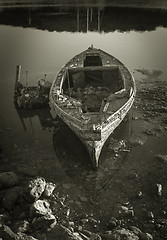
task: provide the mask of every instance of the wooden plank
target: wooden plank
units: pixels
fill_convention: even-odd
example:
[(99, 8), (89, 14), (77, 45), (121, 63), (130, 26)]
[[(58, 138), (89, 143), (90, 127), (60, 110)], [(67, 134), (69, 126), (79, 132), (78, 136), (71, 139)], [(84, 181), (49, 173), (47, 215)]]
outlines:
[(68, 72), (76, 73), (74, 72), (85, 71), (102, 71), (106, 70), (105, 71), (117, 70), (120, 68), (116, 65), (111, 65), (113, 66), (91, 66), (85, 67), (71, 68), (67, 69), (70, 71)]

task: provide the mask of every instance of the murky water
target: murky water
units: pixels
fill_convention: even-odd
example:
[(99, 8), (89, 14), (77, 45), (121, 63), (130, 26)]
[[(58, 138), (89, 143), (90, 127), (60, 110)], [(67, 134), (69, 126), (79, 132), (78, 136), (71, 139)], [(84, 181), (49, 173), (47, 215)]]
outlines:
[[(56, 17), (53, 16), (52, 31), (47, 31), (47, 23), (41, 22), (41, 14), (44, 19), (45, 15), (41, 13), (40, 18), (32, 16), (27, 22), (26, 28), (20, 25), (12, 26), (12, 23), (0, 25), (0, 54), (1, 58), (0, 73), (0, 137), (1, 145), (5, 153), (11, 156), (7, 162), (1, 163), (0, 167), (0, 171), (12, 170), (21, 173), (25, 172), (25, 168), (35, 172), (50, 181), (54, 181), (58, 183), (67, 182), (72, 182), (80, 193), (85, 191), (90, 199), (94, 199), (94, 206), (91, 201), (90, 206), (95, 208), (97, 202), (104, 206), (107, 200), (107, 194), (103, 193), (97, 201), (95, 201), (99, 186), (107, 187), (111, 190), (111, 183), (116, 171), (122, 164), (128, 172), (132, 167), (127, 166), (127, 162), (119, 161), (119, 166), (113, 167), (113, 162), (110, 161), (110, 152), (105, 146), (102, 153), (101, 160), (101, 165), (94, 177), (91, 177), (91, 168), (86, 150), (70, 131), (63, 127), (61, 128), (61, 123), (57, 120), (53, 123), (49, 109), (28, 110), (18, 111), (14, 108), (13, 99), (16, 69), (16, 65), (22, 65), (21, 81), (25, 84), (25, 73), (28, 69), (28, 85), (36, 85), (39, 79), (46, 74), (49, 81), (53, 81), (54, 77), (63, 65), (71, 58), (78, 53), (86, 49), (92, 44), (97, 48), (100, 48), (113, 55), (125, 64), (134, 74), (138, 84), (143, 80), (143, 76), (135, 69), (147, 69), (150, 71), (157, 70), (162, 72), (154, 81), (162, 81), (167, 79), (167, 28), (160, 26), (163, 24), (157, 24), (154, 30), (137, 31), (132, 29), (125, 31), (114, 30), (106, 32), (102, 26), (105, 15), (105, 10), (102, 17), (102, 12), (100, 18), (101, 27), (100, 31), (89, 30), (88, 25), (86, 31), (74, 31), (70, 32), (66, 31), (66, 24), (60, 27), (65, 30), (58, 31), (54, 30), (54, 22)], [(145, 148), (132, 151), (128, 163), (137, 162), (143, 152), (142, 163), (145, 164), (143, 159), (149, 155), (148, 160), (155, 154), (166, 154), (166, 137), (155, 138), (154, 136), (146, 142)], [(141, 132), (150, 125), (146, 122), (140, 121), (136, 122), (131, 119), (132, 116), (141, 116), (135, 108), (130, 115), (129, 120), (121, 125), (114, 135), (116, 140), (126, 139), (133, 132), (137, 133)], [(71, 20), (71, 15), (66, 15), (67, 19)], [(76, 18), (73, 24), (77, 27)], [(84, 181), (86, 174), (90, 176)], [(80, 21), (83, 25), (83, 17)], [(92, 185), (88, 184), (91, 180)]]

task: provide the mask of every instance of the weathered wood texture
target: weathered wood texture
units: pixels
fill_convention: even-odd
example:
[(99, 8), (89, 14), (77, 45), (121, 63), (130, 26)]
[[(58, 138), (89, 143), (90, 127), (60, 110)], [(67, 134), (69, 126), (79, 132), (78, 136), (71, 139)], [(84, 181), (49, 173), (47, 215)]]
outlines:
[[(90, 48), (76, 56), (67, 63), (60, 71), (58, 75), (55, 79), (52, 85), (50, 93), (50, 104), (52, 112), (56, 112), (59, 116), (76, 134), (85, 145), (90, 155), (91, 160), (94, 167), (98, 167), (100, 154), (103, 146), (106, 141), (110, 135), (114, 130), (121, 122), (124, 118), (131, 107), (133, 103), (136, 91), (135, 84), (133, 77), (128, 69), (118, 60), (112, 56), (99, 49)], [(105, 109), (101, 107), (99, 112), (91, 112), (83, 113), (81, 107), (80, 103), (71, 97), (63, 94), (63, 84), (68, 68), (70, 72), (87, 71), (107, 71), (115, 68), (120, 69), (124, 85), (123, 91), (126, 90), (126, 96), (122, 95), (122, 99), (120, 102), (118, 98), (119, 103), (117, 108), (110, 108), (110, 103), (112, 106), (112, 101), (109, 97), (108, 101), (108, 105)], [(83, 67), (83, 64), (86, 54), (92, 54), (90, 53), (99, 54), (102, 60), (102, 66), (88, 67)], [(116, 96), (121, 98), (119, 95)]]

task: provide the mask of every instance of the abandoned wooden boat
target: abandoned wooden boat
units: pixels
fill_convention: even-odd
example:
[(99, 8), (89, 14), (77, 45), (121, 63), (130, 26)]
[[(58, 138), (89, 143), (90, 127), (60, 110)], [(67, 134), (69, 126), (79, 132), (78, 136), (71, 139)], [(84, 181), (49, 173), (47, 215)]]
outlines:
[(94, 167), (98, 167), (100, 154), (103, 146), (105, 142), (114, 130), (124, 118), (131, 107), (133, 103), (136, 91), (134, 78), (128, 69), (119, 60), (100, 49), (93, 48), (93, 46), (72, 58), (60, 71), (54, 80), (51, 87), (50, 94), (50, 102), (51, 112), (54, 118), (57, 114), (75, 133), (85, 145), (88, 151)]

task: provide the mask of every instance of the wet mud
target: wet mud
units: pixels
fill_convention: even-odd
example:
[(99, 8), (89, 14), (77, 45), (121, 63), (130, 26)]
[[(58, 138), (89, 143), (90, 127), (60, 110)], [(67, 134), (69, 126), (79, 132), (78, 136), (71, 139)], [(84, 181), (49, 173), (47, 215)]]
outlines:
[[(4, 203), (4, 199), (7, 191), (12, 193), (13, 189), (17, 186), (24, 192), (28, 183), (38, 176), (42, 177), (48, 182), (52, 182), (55, 186), (54, 193), (49, 200), (54, 215), (55, 213), (58, 224), (70, 230), (72, 221), (72, 232), (80, 233), (80, 239), (86, 239), (84, 231), (88, 231), (99, 236), (103, 239), (113, 239), (113, 236), (121, 236), (123, 230), (125, 235), (131, 234), (132, 239), (167, 239), (167, 204), (166, 200), (167, 192), (167, 154), (166, 150), (167, 134), (167, 82), (163, 79), (161, 71), (151, 71), (144, 69), (137, 69), (133, 72), (136, 81), (137, 89), (137, 93), (134, 104), (130, 112), (126, 118), (110, 137), (107, 141), (103, 149), (101, 154), (99, 167), (97, 171), (93, 170), (88, 154), (83, 145), (74, 134), (61, 120), (57, 118), (53, 120), (48, 109), (41, 109), (38, 114), (38, 110), (21, 111), (17, 114), (22, 114), (22, 118), (30, 118), (29, 112), (32, 116), (36, 114), (41, 120), (41, 124), (45, 130), (43, 134), (51, 139), (52, 145), (45, 138), (39, 139), (34, 138), (33, 142), (22, 143), (18, 144), (14, 143), (17, 138), (10, 128), (1, 128), (0, 133), (3, 138), (3, 144), (1, 145), (0, 162), (0, 170), (1, 174), (5, 172), (14, 172), (18, 179), (14, 185), (4, 186), (1, 180), (0, 197), (1, 204), (0, 210), (2, 223), (10, 227), (15, 232), (17, 228), (12, 227), (21, 220), (27, 221), (30, 227), (22, 232), (37, 239), (52, 239), (48, 229), (44, 232), (38, 228), (33, 231), (33, 224), (35, 220), (29, 214), (29, 201), (23, 205), (18, 203), (11, 193), (11, 200), (14, 205)], [(65, 213), (61, 213), (62, 206), (54, 213), (54, 206), (63, 203)], [(18, 199), (22, 199), (24, 194), (20, 194)], [(138, 235), (135, 231), (133, 227), (138, 228)], [(41, 112), (45, 112), (43, 120)], [(89, 235), (88, 239), (93, 239)]]

